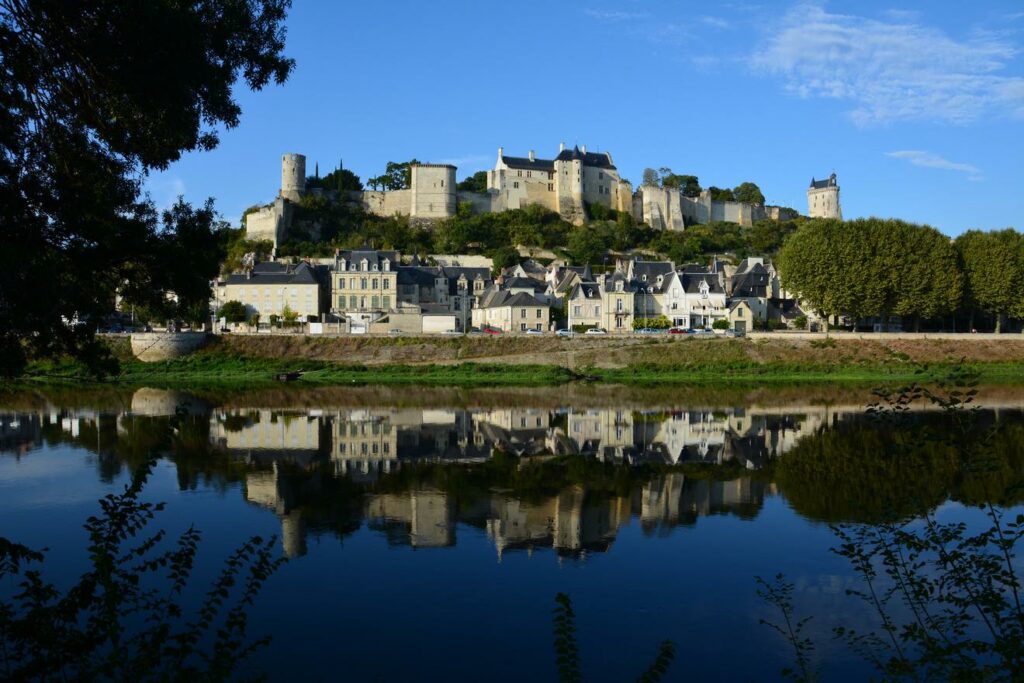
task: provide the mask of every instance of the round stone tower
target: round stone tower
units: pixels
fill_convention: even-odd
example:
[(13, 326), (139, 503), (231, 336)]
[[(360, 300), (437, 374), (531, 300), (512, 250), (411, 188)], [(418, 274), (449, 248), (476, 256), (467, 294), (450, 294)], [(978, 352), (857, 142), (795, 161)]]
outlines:
[(306, 166), (306, 158), (303, 154), (290, 153), (282, 155), (282, 174), (280, 195), (284, 198), (297, 203), (305, 190)]

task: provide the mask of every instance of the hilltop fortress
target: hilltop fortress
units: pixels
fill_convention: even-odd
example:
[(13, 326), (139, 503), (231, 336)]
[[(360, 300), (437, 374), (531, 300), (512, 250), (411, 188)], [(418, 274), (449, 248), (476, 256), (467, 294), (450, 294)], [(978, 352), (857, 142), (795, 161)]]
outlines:
[[(474, 214), (501, 212), (535, 204), (558, 213), (564, 219), (578, 225), (587, 218), (587, 206), (596, 205), (633, 215), (634, 219), (657, 229), (682, 230), (689, 224), (726, 221), (748, 226), (761, 219), (789, 220), (798, 214), (790, 208), (712, 199), (707, 189), (697, 197), (685, 197), (678, 188), (640, 184), (635, 192), (630, 182), (621, 178), (609, 152), (588, 152), (585, 145), (568, 149), (563, 143), (554, 159), (539, 159), (531, 149), (526, 157), (507, 156), (499, 146), (495, 167), (487, 173), (486, 193), (458, 191), (455, 165), (420, 163), (411, 165), (409, 188), (399, 190), (350, 192), (344, 198), (327, 192), (334, 200), (349, 203), (377, 216), (404, 216), (427, 222), (454, 217), (461, 204)], [(272, 203), (247, 213), (244, 220), (248, 239), (271, 240), (276, 246), (287, 237), (294, 213), (294, 207), (306, 194), (306, 159), (302, 154), (283, 154), (280, 192)], [(812, 181), (808, 194), (808, 215), (841, 218), (838, 184), (834, 173), (827, 181)], [(323, 189), (314, 188), (310, 193), (323, 196)]]

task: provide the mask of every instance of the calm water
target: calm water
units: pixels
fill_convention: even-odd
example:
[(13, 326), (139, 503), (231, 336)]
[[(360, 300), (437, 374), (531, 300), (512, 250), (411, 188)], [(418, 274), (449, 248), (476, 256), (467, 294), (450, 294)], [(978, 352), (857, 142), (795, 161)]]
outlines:
[[(815, 615), (812, 635), (827, 680), (863, 680), (871, 671), (830, 637), (833, 626), (870, 626), (870, 616), (843, 593), (856, 582), (846, 562), (828, 551), (835, 543), (829, 522), (870, 520), (890, 509), (917, 505), (938, 510), (940, 519), (977, 518), (968, 504), (979, 484), (944, 471), (940, 462), (879, 467), (872, 449), (888, 436), (862, 415), (869, 393), (795, 388), (782, 391), (643, 391), (605, 388), (487, 391), (341, 389), (222, 394), (170, 392), (154, 389), (96, 394), (12, 395), (0, 406), (0, 535), (48, 551), (50, 578), (67, 582), (84, 569), (82, 520), (97, 510), (96, 498), (122, 488), (132, 468), (154, 453), (160, 457), (145, 496), (169, 503), (159, 522), (173, 532), (193, 524), (204, 532), (197, 579), (204, 586), (224, 556), (251, 534), (276, 535), (287, 562), (269, 582), (252, 614), (251, 634), (272, 633), (273, 641), (253, 662), (275, 680), (554, 680), (551, 615), (555, 593), (568, 593), (577, 612), (582, 661), (590, 681), (634, 680), (655, 655), (658, 642), (671, 638), (679, 649), (668, 680), (776, 680), (791, 656), (778, 636), (757, 622), (774, 614), (756, 598), (754, 577), (784, 572), (797, 586), (797, 611)], [(999, 486), (1021, 473), (1024, 389), (1002, 388), (982, 391), (983, 422), (1009, 426), (1003, 471), (990, 475)], [(922, 410), (914, 429), (942, 429), (942, 416)]]

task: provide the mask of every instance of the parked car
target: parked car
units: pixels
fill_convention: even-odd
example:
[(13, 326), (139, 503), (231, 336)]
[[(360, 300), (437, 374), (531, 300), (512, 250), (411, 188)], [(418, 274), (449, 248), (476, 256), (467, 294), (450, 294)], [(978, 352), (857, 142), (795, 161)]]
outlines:
[(712, 336), (715, 334), (713, 330), (709, 329), (694, 329), (696, 330), (691, 330), (691, 334), (699, 336)]
[(393, 329), (389, 330), (388, 334), (394, 336), (399, 336), (403, 334), (402, 330), (398, 329)]
[(501, 334), (501, 330), (497, 328), (491, 327), (484, 327), (481, 331), (482, 333), (490, 335), (497, 335)]
[(567, 337), (573, 337), (575, 333), (572, 329), (558, 329), (555, 334), (558, 336)]
[(689, 334), (689, 330), (685, 328), (677, 327), (673, 327), (668, 330), (668, 334), (673, 335), (685, 335)]
[(592, 328), (585, 331), (585, 335), (606, 335), (607, 331), (602, 328)]
[(464, 333), (462, 332), (463, 331), (451, 329), (453, 330), (447, 330), (443, 332), (443, 334), (448, 335), (456, 335), (460, 336)]
[(650, 335), (653, 334), (661, 334), (665, 333), (665, 330), (657, 328), (648, 328), (641, 328), (634, 331), (638, 334)]
[(732, 329), (728, 329), (723, 331), (723, 336), (736, 338), (740, 338), (745, 337), (745, 332), (741, 330)]
[(542, 335), (544, 331), (537, 329), (528, 329), (526, 332), (527, 335)]

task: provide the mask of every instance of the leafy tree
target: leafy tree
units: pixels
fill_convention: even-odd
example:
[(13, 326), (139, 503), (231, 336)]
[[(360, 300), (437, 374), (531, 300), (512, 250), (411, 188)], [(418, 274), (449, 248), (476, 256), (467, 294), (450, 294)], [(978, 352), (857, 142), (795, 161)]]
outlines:
[(245, 321), (247, 316), (247, 309), (242, 303), (236, 300), (231, 300), (224, 303), (218, 311), (217, 316), (224, 319), (230, 323), (240, 323)]
[(306, 185), (307, 189), (319, 187), (329, 191), (336, 191), (340, 193), (344, 193), (356, 191), (362, 191), (364, 187), (362, 182), (358, 175), (347, 169), (339, 167), (327, 174), (321, 178), (313, 177), (306, 178)]
[(736, 201), (763, 205), (765, 202), (765, 197), (757, 185), (752, 182), (743, 182), (731, 191)]
[(713, 186), (708, 188), (712, 201), (734, 201), (736, 200), (731, 189), (724, 189)]
[(684, 197), (698, 197), (702, 190), (699, 184), (698, 177), (693, 175), (681, 175), (673, 173), (670, 168), (664, 167), (659, 169), (660, 183), (662, 187), (679, 189)]
[(607, 250), (607, 241), (603, 240), (597, 233), (586, 226), (581, 226), (573, 231), (569, 236), (568, 249), (578, 264), (591, 264), (600, 262)]
[(286, 0), (186, 3), (156, 0), (142, 4), (95, 0), (70, 4), (1, 0), (0, 5), (0, 151), (0, 225), (5, 226), (0, 271), (0, 374), (20, 373), (28, 354), (44, 356), (70, 353), (89, 363), (95, 371), (111, 370), (110, 356), (94, 337), (95, 326), (87, 322), (107, 314), (119, 288), (137, 294), (149, 289), (148, 300), (176, 286), (193, 293), (191, 279), (209, 281), (217, 272), (209, 269), (210, 255), (185, 248), (186, 243), (203, 243), (212, 227), (202, 209), (189, 217), (182, 202), (164, 220), (140, 191), (140, 180), (148, 170), (162, 169), (188, 151), (213, 149), (218, 143), (218, 129), (237, 126), (241, 110), (233, 97), (238, 78), (254, 91), (287, 78), (294, 64), (283, 55)]
[(1003, 316), (1024, 317), (1024, 236), (1012, 229), (1006, 229), (1001, 231), (985, 232), (973, 230), (964, 233), (956, 239), (955, 245), (965, 277), (965, 303), (971, 314), (973, 327), (974, 312), (979, 309), (996, 317), (996, 332), (1001, 332)]
[(298, 313), (292, 309), (287, 303), (282, 310), (282, 318), (285, 326), (294, 326), (298, 319)]
[(420, 163), (417, 159), (413, 159), (406, 162), (399, 162), (387, 161), (386, 168), (382, 175), (369, 179), (367, 183), (374, 187), (389, 191), (409, 189), (411, 186), (411, 167)]
[(0, 602), (0, 659), (6, 680), (229, 680), (240, 664), (270, 639), (247, 640), (248, 611), (266, 582), (284, 560), (274, 558), (274, 540), (254, 536), (233, 552), (203, 598), (194, 617), (186, 617), (186, 603), (202, 533), (191, 526), (171, 543), (165, 531), (148, 528), (164, 504), (144, 502), (139, 497), (153, 466), (149, 461), (133, 474), (131, 484), (120, 494), (110, 494), (100, 501), (101, 512), (87, 520), (89, 569), (68, 588), (44, 580), (43, 570), (50, 566), (44, 553), (0, 537), (0, 578), (18, 582), (14, 596)]
[(487, 190), (488, 175), (487, 171), (479, 171), (459, 182), (456, 190), (461, 191), (477, 193), (485, 193)]
[(644, 168), (642, 176), (642, 184), (646, 186), (660, 186), (661, 182), (659, 172), (652, 168)]
[(492, 260), (492, 270), (494, 275), (496, 275), (506, 268), (517, 265), (520, 261), (520, 255), (517, 249), (511, 246), (506, 245), (498, 248), (489, 254)]

